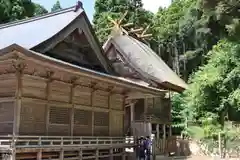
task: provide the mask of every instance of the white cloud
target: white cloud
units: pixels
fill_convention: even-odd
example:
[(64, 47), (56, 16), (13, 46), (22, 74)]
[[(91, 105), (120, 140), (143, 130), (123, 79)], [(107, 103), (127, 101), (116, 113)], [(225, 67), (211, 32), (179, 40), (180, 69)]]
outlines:
[(159, 7), (161, 6), (162, 7), (167, 7), (171, 4), (171, 0), (142, 0), (143, 4), (144, 4), (144, 8), (153, 12), (154, 13), (156, 13), (157, 12)]

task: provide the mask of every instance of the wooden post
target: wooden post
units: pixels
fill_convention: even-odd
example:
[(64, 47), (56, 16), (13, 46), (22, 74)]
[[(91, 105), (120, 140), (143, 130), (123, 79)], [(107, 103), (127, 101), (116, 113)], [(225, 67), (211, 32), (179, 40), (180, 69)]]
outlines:
[(160, 139), (159, 135), (160, 136), (159, 128), (159, 124), (156, 124), (156, 140), (159, 140)]
[(133, 136), (135, 137), (136, 135), (135, 130), (135, 126), (134, 128), (135, 124), (134, 126), (135, 118), (135, 105), (136, 104), (132, 103), (130, 105), (130, 126), (132, 130)]
[(70, 82), (72, 83), (71, 88), (69, 100), (70, 106), (71, 104), (71, 108), (70, 123), (70, 135), (73, 136), (74, 126), (74, 107), (73, 100), (75, 87), (76, 85), (75, 86), (74, 81)]
[(40, 149), (37, 154), (37, 160), (42, 160), (42, 151)]
[(51, 88), (51, 84), (53, 80), (52, 81), (52, 77), (54, 73), (55, 72), (49, 71), (47, 73), (47, 78), (48, 78), (46, 86), (46, 102), (47, 100), (46, 109), (46, 115), (45, 119), (46, 123), (45, 130), (46, 128), (46, 135), (50, 134), (49, 133), (49, 126), (50, 108), (49, 103)]
[(112, 126), (111, 128), (112, 124), (112, 119), (111, 121), (112, 115), (112, 111), (110, 102), (111, 98), (110, 100), (111, 96), (111, 95), (109, 92), (108, 99), (108, 104), (109, 114), (109, 118), (108, 116), (109, 120), (109, 136), (113, 135), (112, 134)]
[(99, 149), (97, 147), (96, 151), (95, 160), (99, 160)]
[(82, 158), (83, 152), (81, 148), (79, 151), (79, 160), (82, 160), (83, 156)]
[(59, 160), (64, 160), (64, 150), (62, 148), (60, 152)]
[(126, 151), (124, 147), (123, 147), (122, 160), (126, 160)]
[(110, 148), (110, 155), (109, 159), (111, 160), (115, 159), (113, 157), (113, 148)]
[(131, 103), (130, 106), (130, 121), (133, 122), (134, 122), (135, 118), (135, 113), (134, 115), (135, 110), (134, 106), (135, 107), (134, 103)]
[(17, 135), (19, 134), (20, 124), (20, 117), (21, 109), (22, 99), (21, 101), (22, 93), (22, 73), (24, 68), (24, 64), (23, 63), (19, 63), (19, 65), (17, 61), (15, 65), (14, 63), (14, 66), (16, 70), (16, 76), (17, 82), (15, 83), (17, 83), (16, 87), (17, 85), (15, 96), (16, 102), (15, 100), (14, 116), (13, 133), (13, 135)]
[(145, 97), (144, 102), (144, 115), (147, 113), (148, 109), (147, 97), (146, 99)]
[(164, 153), (166, 153), (166, 124), (163, 124), (163, 143)]
[(91, 89), (91, 100), (92, 114), (92, 125), (91, 123), (92, 136), (94, 136), (94, 108), (93, 104), (94, 98), (93, 100), (94, 97), (93, 96), (95, 89), (94, 88), (95, 84), (92, 84)]
[(157, 141), (156, 143), (156, 138), (155, 138), (152, 143), (152, 159), (155, 160), (156, 158), (156, 145)]
[(169, 137), (173, 136), (172, 135), (172, 127), (170, 123), (169, 128)]

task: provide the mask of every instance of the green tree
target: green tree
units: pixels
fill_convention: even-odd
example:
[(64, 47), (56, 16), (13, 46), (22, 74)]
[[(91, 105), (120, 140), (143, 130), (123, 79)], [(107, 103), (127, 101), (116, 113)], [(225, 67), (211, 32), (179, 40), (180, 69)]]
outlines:
[(218, 45), (214, 46), (213, 50), (207, 55), (209, 59), (207, 64), (200, 68), (200, 70), (195, 73), (190, 80), (191, 84), (189, 88), (186, 92), (185, 102), (188, 108), (194, 109), (196, 114), (194, 118), (199, 120), (205, 117), (209, 117), (210, 112), (216, 118), (219, 123), (223, 126), (229, 112), (230, 108), (235, 108), (235, 110), (240, 108), (239, 98), (240, 84), (239, 86), (240, 78), (240, 46), (238, 43), (221, 40)]
[(61, 5), (59, 0), (56, 1), (56, 2), (51, 9), (51, 12), (57, 11), (62, 9)]
[[(0, 23), (6, 23), (11, 21), (18, 20), (30, 17), (44, 13), (46, 13), (46, 11), (42, 6), (41, 9), (42, 10), (40, 13), (39, 9), (40, 5), (34, 3), (29, 0), (0, 0)], [(44, 12), (43, 11), (44, 9)]]
[(48, 13), (48, 11), (42, 6), (38, 4), (34, 4), (35, 6), (34, 16), (41, 15)]

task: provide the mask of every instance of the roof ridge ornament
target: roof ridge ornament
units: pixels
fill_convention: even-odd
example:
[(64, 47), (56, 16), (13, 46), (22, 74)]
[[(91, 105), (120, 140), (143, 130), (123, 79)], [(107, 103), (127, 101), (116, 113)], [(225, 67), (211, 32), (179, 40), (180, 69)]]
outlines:
[(77, 1), (74, 12), (77, 12), (80, 8), (83, 9), (83, 3), (81, 1)]

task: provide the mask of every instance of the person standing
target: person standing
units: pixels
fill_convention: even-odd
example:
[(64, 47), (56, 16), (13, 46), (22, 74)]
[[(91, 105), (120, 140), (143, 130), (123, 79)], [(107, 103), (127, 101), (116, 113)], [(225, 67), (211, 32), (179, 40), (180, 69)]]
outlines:
[(143, 146), (145, 146), (146, 156), (146, 160), (150, 160), (151, 158), (151, 147), (152, 145), (151, 140), (149, 136), (147, 136), (145, 141), (145, 145)]
[(145, 140), (142, 136), (140, 139), (139, 148), (139, 159), (141, 160), (145, 160), (145, 144), (144, 146), (145, 142)]

